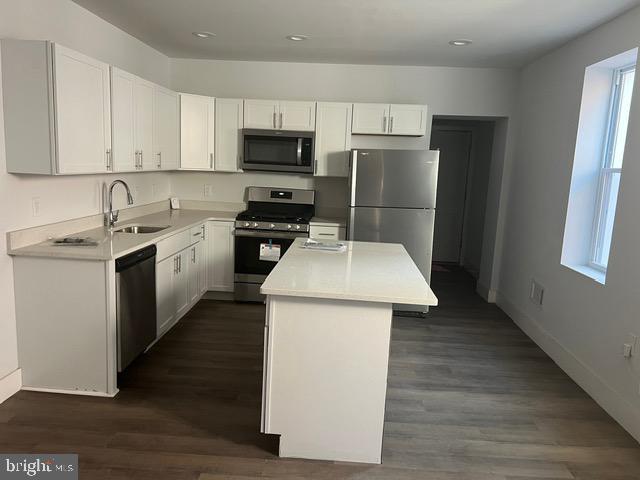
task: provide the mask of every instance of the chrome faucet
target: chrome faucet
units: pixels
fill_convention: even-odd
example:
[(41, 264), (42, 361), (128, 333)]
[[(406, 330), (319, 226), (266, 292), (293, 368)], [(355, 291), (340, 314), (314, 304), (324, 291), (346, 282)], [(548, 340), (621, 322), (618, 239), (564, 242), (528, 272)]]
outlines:
[(127, 198), (127, 204), (131, 205), (135, 202), (130, 192), (129, 186), (122, 180), (118, 179), (113, 181), (110, 185), (108, 189), (108, 204), (109, 210), (107, 214), (105, 214), (105, 223), (110, 229), (114, 226), (118, 219), (119, 211), (117, 210), (113, 211), (112, 203), (113, 189), (115, 185), (119, 183), (119, 184), (123, 185), (126, 190)]

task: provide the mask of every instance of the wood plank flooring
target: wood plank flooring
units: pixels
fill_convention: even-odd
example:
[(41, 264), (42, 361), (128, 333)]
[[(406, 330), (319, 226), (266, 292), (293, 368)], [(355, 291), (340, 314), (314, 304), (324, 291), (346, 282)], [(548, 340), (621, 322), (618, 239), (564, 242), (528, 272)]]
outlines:
[(398, 316), (394, 321), (382, 466), (284, 459), (276, 457), (278, 437), (259, 435), (264, 307), (204, 300), (148, 353), (136, 361), (120, 379), (121, 394), (112, 399), (20, 392), (0, 406), (0, 452), (72, 452), (80, 454), (81, 479), (181, 479), (207, 480), (263, 478), (282, 479), (522, 480), (543, 479), (623, 480), (640, 479), (640, 446), (570, 379), (495, 306), (486, 304), (474, 293), (472, 280), (461, 271), (435, 273), (433, 284), (442, 304), (425, 319)]

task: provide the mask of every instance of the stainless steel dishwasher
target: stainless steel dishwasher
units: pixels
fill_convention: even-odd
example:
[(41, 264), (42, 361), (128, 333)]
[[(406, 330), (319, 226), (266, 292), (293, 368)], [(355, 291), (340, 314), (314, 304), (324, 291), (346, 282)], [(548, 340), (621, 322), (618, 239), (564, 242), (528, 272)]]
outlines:
[(116, 260), (115, 264), (116, 274), (116, 301), (118, 352), (118, 372), (122, 371), (156, 339), (156, 279), (155, 268), (156, 246), (152, 245)]

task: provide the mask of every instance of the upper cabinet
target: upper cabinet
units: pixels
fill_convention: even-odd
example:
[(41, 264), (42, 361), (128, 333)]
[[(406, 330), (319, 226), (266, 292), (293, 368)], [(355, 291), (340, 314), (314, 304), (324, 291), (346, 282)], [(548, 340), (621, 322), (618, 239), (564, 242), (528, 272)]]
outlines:
[(215, 111), (215, 98), (188, 94), (180, 94), (180, 168), (191, 170), (213, 170), (214, 166)]
[(154, 142), (155, 168), (159, 170), (176, 170), (179, 166), (179, 98), (177, 93), (162, 87), (155, 85), (154, 90)]
[(108, 65), (62, 46), (44, 41), (2, 40), (1, 44), (3, 96), (7, 169), (8, 173), (57, 174), (107, 173), (112, 169), (111, 154), (110, 82)]
[(315, 128), (315, 118), (316, 102), (298, 101), (258, 100), (250, 99), (244, 100), (244, 128), (267, 129), (276, 129), (306, 131), (313, 131)]
[(154, 158), (153, 151), (154, 91), (154, 85), (134, 75), (112, 66), (111, 73), (113, 144), (112, 155), (114, 171), (120, 172), (142, 170), (157, 170), (157, 163)]
[(319, 176), (348, 177), (349, 158), (351, 145), (352, 103), (317, 102), (315, 148), (315, 162), (314, 175)]
[(215, 103), (215, 155), (214, 170), (219, 171), (236, 172), (240, 171), (240, 160), (242, 149), (241, 144), (242, 140), (243, 116), (243, 99), (238, 99), (216, 98)]
[(426, 134), (427, 111), (427, 106), (423, 105), (403, 104), (385, 104), (357, 103), (353, 105), (353, 113), (352, 134), (386, 135), (411, 136), (422, 136)]

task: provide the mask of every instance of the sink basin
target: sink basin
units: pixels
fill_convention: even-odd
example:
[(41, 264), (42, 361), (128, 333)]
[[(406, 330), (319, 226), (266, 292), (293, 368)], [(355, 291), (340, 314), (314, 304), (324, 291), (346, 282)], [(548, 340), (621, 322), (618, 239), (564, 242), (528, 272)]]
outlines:
[(117, 233), (146, 234), (155, 233), (163, 230), (169, 228), (169, 226), (158, 226), (136, 225), (131, 225), (125, 227), (119, 228), (113, 231)]

